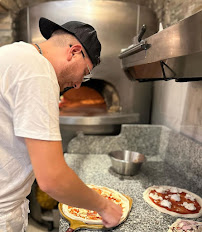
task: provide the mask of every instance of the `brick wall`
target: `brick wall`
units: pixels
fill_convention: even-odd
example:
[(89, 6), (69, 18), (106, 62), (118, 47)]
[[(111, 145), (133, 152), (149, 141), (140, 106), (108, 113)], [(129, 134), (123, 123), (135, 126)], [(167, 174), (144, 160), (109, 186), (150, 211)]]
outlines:
[(13, 41), (13, 36), (12, 23), (12, 21), (13, 23), (12, 18), (10, 13), (2, 13), (4, 14), (0, 14), (0, 46), (10, 43), (14, 42)]
[[(138, 4), (147, 6), (155, 11), (160, 22), (162, 22), (164, 28), (169, 26), (177, 22), (182, 19), (191, 15), (197, 12), (202, 9), (202, 0), (193, 1), (191, 0), (147, 0), (125, 0), (125, 2), (130, 1), (134, 2)], [(15, 35), (14, 31), (15, 25), (15, 17), (18, 12), (22, 9), (32, 4), (33, 4), (33, 0), (0, 0), (0, 46), (10, 43), (15, 41)], [(35, 0), (34, 4), (45, 2), (48, 0)]]
[(166, 1), (158, 0), (148, 0), (148, 6), (154, 10), (156, 12), (157, 16), (162, 23), (164, 28), (174, 24), (183, 19), (201, 10), (202, 10), (202, 0), (193, 1), (191, 0), (164, 0)]

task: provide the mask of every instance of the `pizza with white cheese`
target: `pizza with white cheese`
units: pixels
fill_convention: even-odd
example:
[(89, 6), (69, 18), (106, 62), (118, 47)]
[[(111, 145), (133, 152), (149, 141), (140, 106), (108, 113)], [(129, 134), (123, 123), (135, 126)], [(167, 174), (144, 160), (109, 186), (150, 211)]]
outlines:
[(201, 198), (197, 195), (187, 190), (175, 187), (169, 186), (152, 186), (145, 190), (144, 194), (143, 192), (143, 197), (146, 202), (153, 207), (159, 211), (176, 217), (193, 218), (197, 218), (201, 216), (202, 216), (202, 198)]
[(202, 232), (202, 222), (195, 221), (189, 220), (177, 219), (169, 228), (168, 232)]
[[(74, 207), (63, 204), (62, 206), (62, 210), (64, 214), (68, 217), (72, 219), (81, 221), (87, 224), (103, 225), (102, 220), (102, 219), (100, 215), (96, 212), (92, 210), (90, 210), (79, 208)], [(122, 208), (122, 216), (120, 222), (120, 223), (124, 221), (126, 218), (129, 212), (130, 208), (129, 201), (125, 196), (118, 192), (112, 189), (106, 187), (91, 185), (87, 186), (91, 188), (107, 199), (112, 201), (117, 204)]]

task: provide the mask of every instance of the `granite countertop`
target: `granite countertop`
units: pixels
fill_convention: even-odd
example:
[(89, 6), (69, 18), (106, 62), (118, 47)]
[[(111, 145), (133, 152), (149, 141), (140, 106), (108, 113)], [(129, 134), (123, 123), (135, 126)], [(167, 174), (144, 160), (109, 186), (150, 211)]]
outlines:
[[(142, 196), (145, 189), (153, 185), (167, 185), (174, 186), (186, 189), (200, 195), (199, 190), (194, 184), (187, 180), (185, 176), (181, 176), (159, 156), (155, 156), (147, 157), (147, 162), (143, 164), (139, 174), (134, 176), (124, 176), (114, 173), (111, 167), (111, 161), (107, 154), (65, 154), (64, 156), (67, 163), (86, 184), (94, 184), (108, 187), (130, 196), (133, 200), (133, 205), (127, 220), (117, 227), (112, 230), (108, 230), (106, 231), (143, 232), (152, 232), (156, 231), (161, 232), (168, 232), (168, 226), (172, 224), (177, 218), (159, 212), (150, 206), (144, 201)], [(65, 232), (69, 227), (68, 221), (61, 217), (60, 220), (59, 232)], [(81, 229), (78, 231), (93, 231), (91, 230), (87, 230)], [(194, 220), (202, 221), (202, 217)], [(92, 230), (98, 232), (99, 230)]]

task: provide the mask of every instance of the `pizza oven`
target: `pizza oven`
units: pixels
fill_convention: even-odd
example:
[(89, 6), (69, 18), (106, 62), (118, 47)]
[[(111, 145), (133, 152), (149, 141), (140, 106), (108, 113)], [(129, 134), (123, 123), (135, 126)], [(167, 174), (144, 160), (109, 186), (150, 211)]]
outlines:
[(95, 79), (83, 83), (79, 89), (75, 89), (73, 88), (65, 92), (60, 98), (60, 102), (59, 106), (60, 110), (60, 116), (92, 116), (103, 115), (111, 113), (121, 112), (120, 99), (119, 95), (115, 87), (110, 83), (103, 80)]
[(82, 133), (90, 135), (116, 135), (120, 133), (121, 125), (121, 120), (123, 120), (131, 122), (138, 119), (137, 114), (124, 115), (122, 114), (122, 110), (119, 93), (114, 85), (107, 81), (99, 79), (93, 79), (89, 81), (82, 84), (82, 86), (78, 89), (73, 88), (65, 92), (60, 98), (59, 109), (60, 107), (60, 128), (63, 140), (63, 150), (65, 150), (68, 141), (72, 138), (79, 133)]

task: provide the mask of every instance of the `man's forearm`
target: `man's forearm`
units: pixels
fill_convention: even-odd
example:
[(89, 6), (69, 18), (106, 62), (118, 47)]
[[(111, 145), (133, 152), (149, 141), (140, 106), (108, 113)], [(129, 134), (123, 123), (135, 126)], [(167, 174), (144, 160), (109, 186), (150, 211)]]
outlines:
[(105, 203), (104, 198), (94, 191), (86, 186), (71, 168), (66, 164), (62, 151), (62, 146), (60, 141), (46, 141), (31, 139), (26, 138), (25, 140), (27, 145), (31, 160), (35, 175), (38, 183), (41, 190), (45, 192), (58, 201), (65, 204), (97, 211), (102, 211), (105, 207)]
[(48, 185), (46, 189), (41, 189), (44, 191), (49, 195), (58, 201), (62, 203), (81, 208), (86, 208), (88, 209), (97, 211), (104, 210), (105, 206), (101, 196), (93, 190), (89, 188), (82, 182), (71, 168), (70, 168), (65, 164), (62, 168), (54, 173), (54, 180), (48, 179), (52, 183)]

